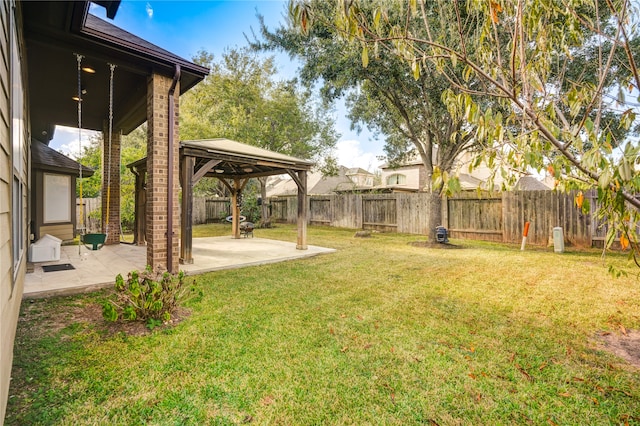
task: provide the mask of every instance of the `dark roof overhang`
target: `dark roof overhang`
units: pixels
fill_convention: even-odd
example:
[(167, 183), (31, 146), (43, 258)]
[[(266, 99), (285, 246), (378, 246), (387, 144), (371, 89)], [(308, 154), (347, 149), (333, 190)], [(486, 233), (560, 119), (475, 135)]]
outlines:
[[(89, 1), (30, 1), (21, 3), (26, 44), (27, 76), (32, 134), (47, 142), (52, 138), (55, 125), (78, 127), (77, 102), (71, 98), (78, 93), (78, 79), (76, 54), (83, 55), (82, 64), (94, 68), (95, 74), (81, 73), (83, 94), (82, 109), (82, 128), (100, 131), (104, 128), (109, 113), (109, 64), (115, 64), (113, 106), (114, 130), (127, 134), (147, 120), (147, 81), (149, 76), (155, 73), (173, 77), (177, 65), (181, 68), (180, 93), (184, 93), (204, 78), (209, 73), (207, 69), (171, 53), (88, 13)], [(106, 7), (108, 16), (114, 16), (120, 1), (99, 1), (95, 3)]]

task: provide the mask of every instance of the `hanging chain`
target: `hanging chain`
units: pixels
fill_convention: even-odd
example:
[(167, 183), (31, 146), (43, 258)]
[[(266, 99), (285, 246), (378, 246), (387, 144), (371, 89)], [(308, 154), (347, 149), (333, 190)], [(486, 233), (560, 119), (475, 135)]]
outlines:
[(117, 65), (109, 63), (110, 71), (109, 100), (109, 122), (108, 137), (109, 141), (108, 158), (107, 183), (107, 194), (106, 217), (106, 233), (108, 234), (109, 230), (110, 208), (111, 173), (112, 161), (112, 138), (113, 116), (113, 97), (114, 75), (114, 71)]
[[(85, 222), (83, 204), (83, 177), (81, 160), (82, 152), (82, 97), (81, 74), (81, 66), (83, 55), (75, 54), (77, 61), (77, 72), (78, 92), (77, 96), (78, 110), (78, 150), (79, 186), (79, 198), (80, 232), (84, 233)], [(78, 244), (79, 254), (81, 249), (80, 240)], [(81, 235), (78, 239), (82, 239)]]

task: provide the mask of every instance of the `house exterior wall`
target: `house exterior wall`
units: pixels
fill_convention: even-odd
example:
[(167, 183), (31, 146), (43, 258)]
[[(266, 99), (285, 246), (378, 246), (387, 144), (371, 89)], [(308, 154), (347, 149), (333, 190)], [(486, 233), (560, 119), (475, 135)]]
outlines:
[[(464, 152), (457, 158), (457, 163), (454, 170), (459, 173), (465, 173), (483, 182), (486, 182), (493, 172), (491, 168), (483, 161), (469, 173), (469, 165), (474, 161), (474, 154), (468, 152)], [(504, 181), (500, 173), (495, 173), (493, 182), (495, 186), (500, 187)]]
[[(388, 168), (382, 169), (381, 177), (383, 186), (411, 190), (418, 190), (424, 187), (420, 186), (421, 179), (420, 178), (420, 172), (421, 166), (417, 165), (408, 165), (393, 169)], [(405, 184), (393, 185), (388, 185), (387, 181), (389, 177), (396, 174), (404, 175), (406, 178)]]
[[(28, 227), (28, 205), (30, 160), (28, 144), (29, 139), (29, 129), (25, 90), (27, 82), (24, 71), (26, 67), (22, 58), (23, 47), (22, 26), (19, 4), (12, 0), (0, 2), (0, 49), (2, 56), (0, 63), (0, 273), (1, 280), (0, 290), (0, 420), (5, 417), (10, 382), (13, 353), (13, 347), (26, 270)], [(24, 125), (13, 126), (15, 116), (23, 118)]]

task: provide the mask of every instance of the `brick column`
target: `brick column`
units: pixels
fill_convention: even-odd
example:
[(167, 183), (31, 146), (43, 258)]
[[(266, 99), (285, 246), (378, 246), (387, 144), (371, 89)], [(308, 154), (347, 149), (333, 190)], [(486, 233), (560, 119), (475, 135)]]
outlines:
[[(109, 147), (109, 138), (108, 123), (105, 122), (103, 126), (103, 150), (102, 165), (103, 165), (101, 201), (102, 205), (102, 229), (107, 235), (106, 244), (118, 244), (120, 240), (120, 207), (121, 203), (120, 194), (120, 166), (121, 136), (120, 131), (112, 130), (112, 134), (111, 147)], [(109, 217), (107, 221), (107, 213)]]
[[(154, 74), (148, 79), (147, 100), (147, 118), (148, 130), (147, 153), (147, 195), (146, 218), (147, 262), (154, 270), (159, 268), (173, 272), (178, 272), (179, 250), (178, 240), (180, 223), (178, 197), (179, 185), (179, 138), (178, 123), (179, 87), (176, 88), (174, 99), (175, 110), (174, 117), (168, 117), (169, 110), (168, 103), (169, 98), (168, 93), (172, 83), (172, 78)], [(174, 162), (172, 171), (168, 171), (168, 159), (169, 139), (168, 135), (169, 119), (174, 119), (174, 138), (172, 147)], [(168, 173), (173, 173), (173, 187), (170, 193), (173, 198), (173, 211), (168, 213)], [(171, 248), (172, 252), (172, 265), (167, 265), (168, 252), (167, 237), (169, 231)], [(173, 215), (173, 229), (168, 230), (168, 214)]]

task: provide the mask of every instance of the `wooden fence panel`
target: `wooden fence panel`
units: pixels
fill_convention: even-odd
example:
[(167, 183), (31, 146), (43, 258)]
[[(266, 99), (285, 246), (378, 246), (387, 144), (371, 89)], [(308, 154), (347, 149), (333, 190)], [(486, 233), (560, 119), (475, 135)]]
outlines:
[(312, 197), (309, 201), (309, 218), (310, 224), (317, 225), (326, 225), (330, 226), (332, 221), (332, 208), (331, 197), (326, 197), (320, 198), (316, 197)]
[[(447, 227), (451, 237), (520, 243), (525, 222), (531, 222), (527, 244), (548, 246), (554, 227), (563, 227), (566, 245), (591, 246), (593, 227), (597, 226), (593, 213), (585, 215), (574, 204), (575, 193), (561, 194), (551, 191), (518, 191), (495, 194), (470, 192), (462, 193), (443, 201), (443, 225)], [(431, 233), (427, 227), (431, 195), (424, 193), (409, 194), (403, 193), (370, 195), (348, 194), (309, 197), (309, 223), (357, 229), (373, 229), (425, 235)], [(285, 197), (271, 200), (273, 221), (295, 223), (297, 219), (297, 208), (296, 197)], [(596, 207), (595, 199), (591, 204)]]
[[(220, 198), (206, 199), (205, 203), (206, 211), (206, 217), (205, 219), (206, 223), (221, 222), (225, 220), (225, 218), (231, 215), (231, 206), (229, 198), (225, 197), (226, 198)], [(196, 219), (194, 216), (194, 223), (196, 223)], [(194, 214), (196, 210), (194, 205)]]
[(342, 194), (333, 196), (332, 205), (332, 219), (331, 226), (337, 227), (348, 228), (362, 229), (363, 226), (362, 221), (362, 196), (358, 194)]
[(454, 238), (464, 238), (495, 241), (502, 241), (503, 226), (502, 199), (500, 196), (470, 192), (471, 193), (463, 193), (447, 199), (445, 209), (446, 207), (447, 226), (450, 236)]
[[(82, 198), (82, 209), (80, 207), (80, 198), (76, 198), (76, 229), (80, 229), (84, 225), (87, 233), (92, 233), (101, 232), (101, 219), (100, 215), (101, 207), (101, 200), (100, 196), (95, 198)], [(82, 217), (80, 214), (82, 210)]]
[(372, 229), (382, 231), (397, 231), (397, 197), (385, 195), (382, 195), (373, 197), (369, 196), (363, 197), (362, 202), (363, 229)]
[(287, 198), (281, 198), (277, 199), (270, 199), (271, 209), (271, 220), (274, 222), (287, 222)]
[(397, 196), (398, 203), (397, 208), (397, 232), (428, 235), (429, 231), (427, 228), (431, 205), (431, 199), (427, 194), (415, 193), (398, 193)]

